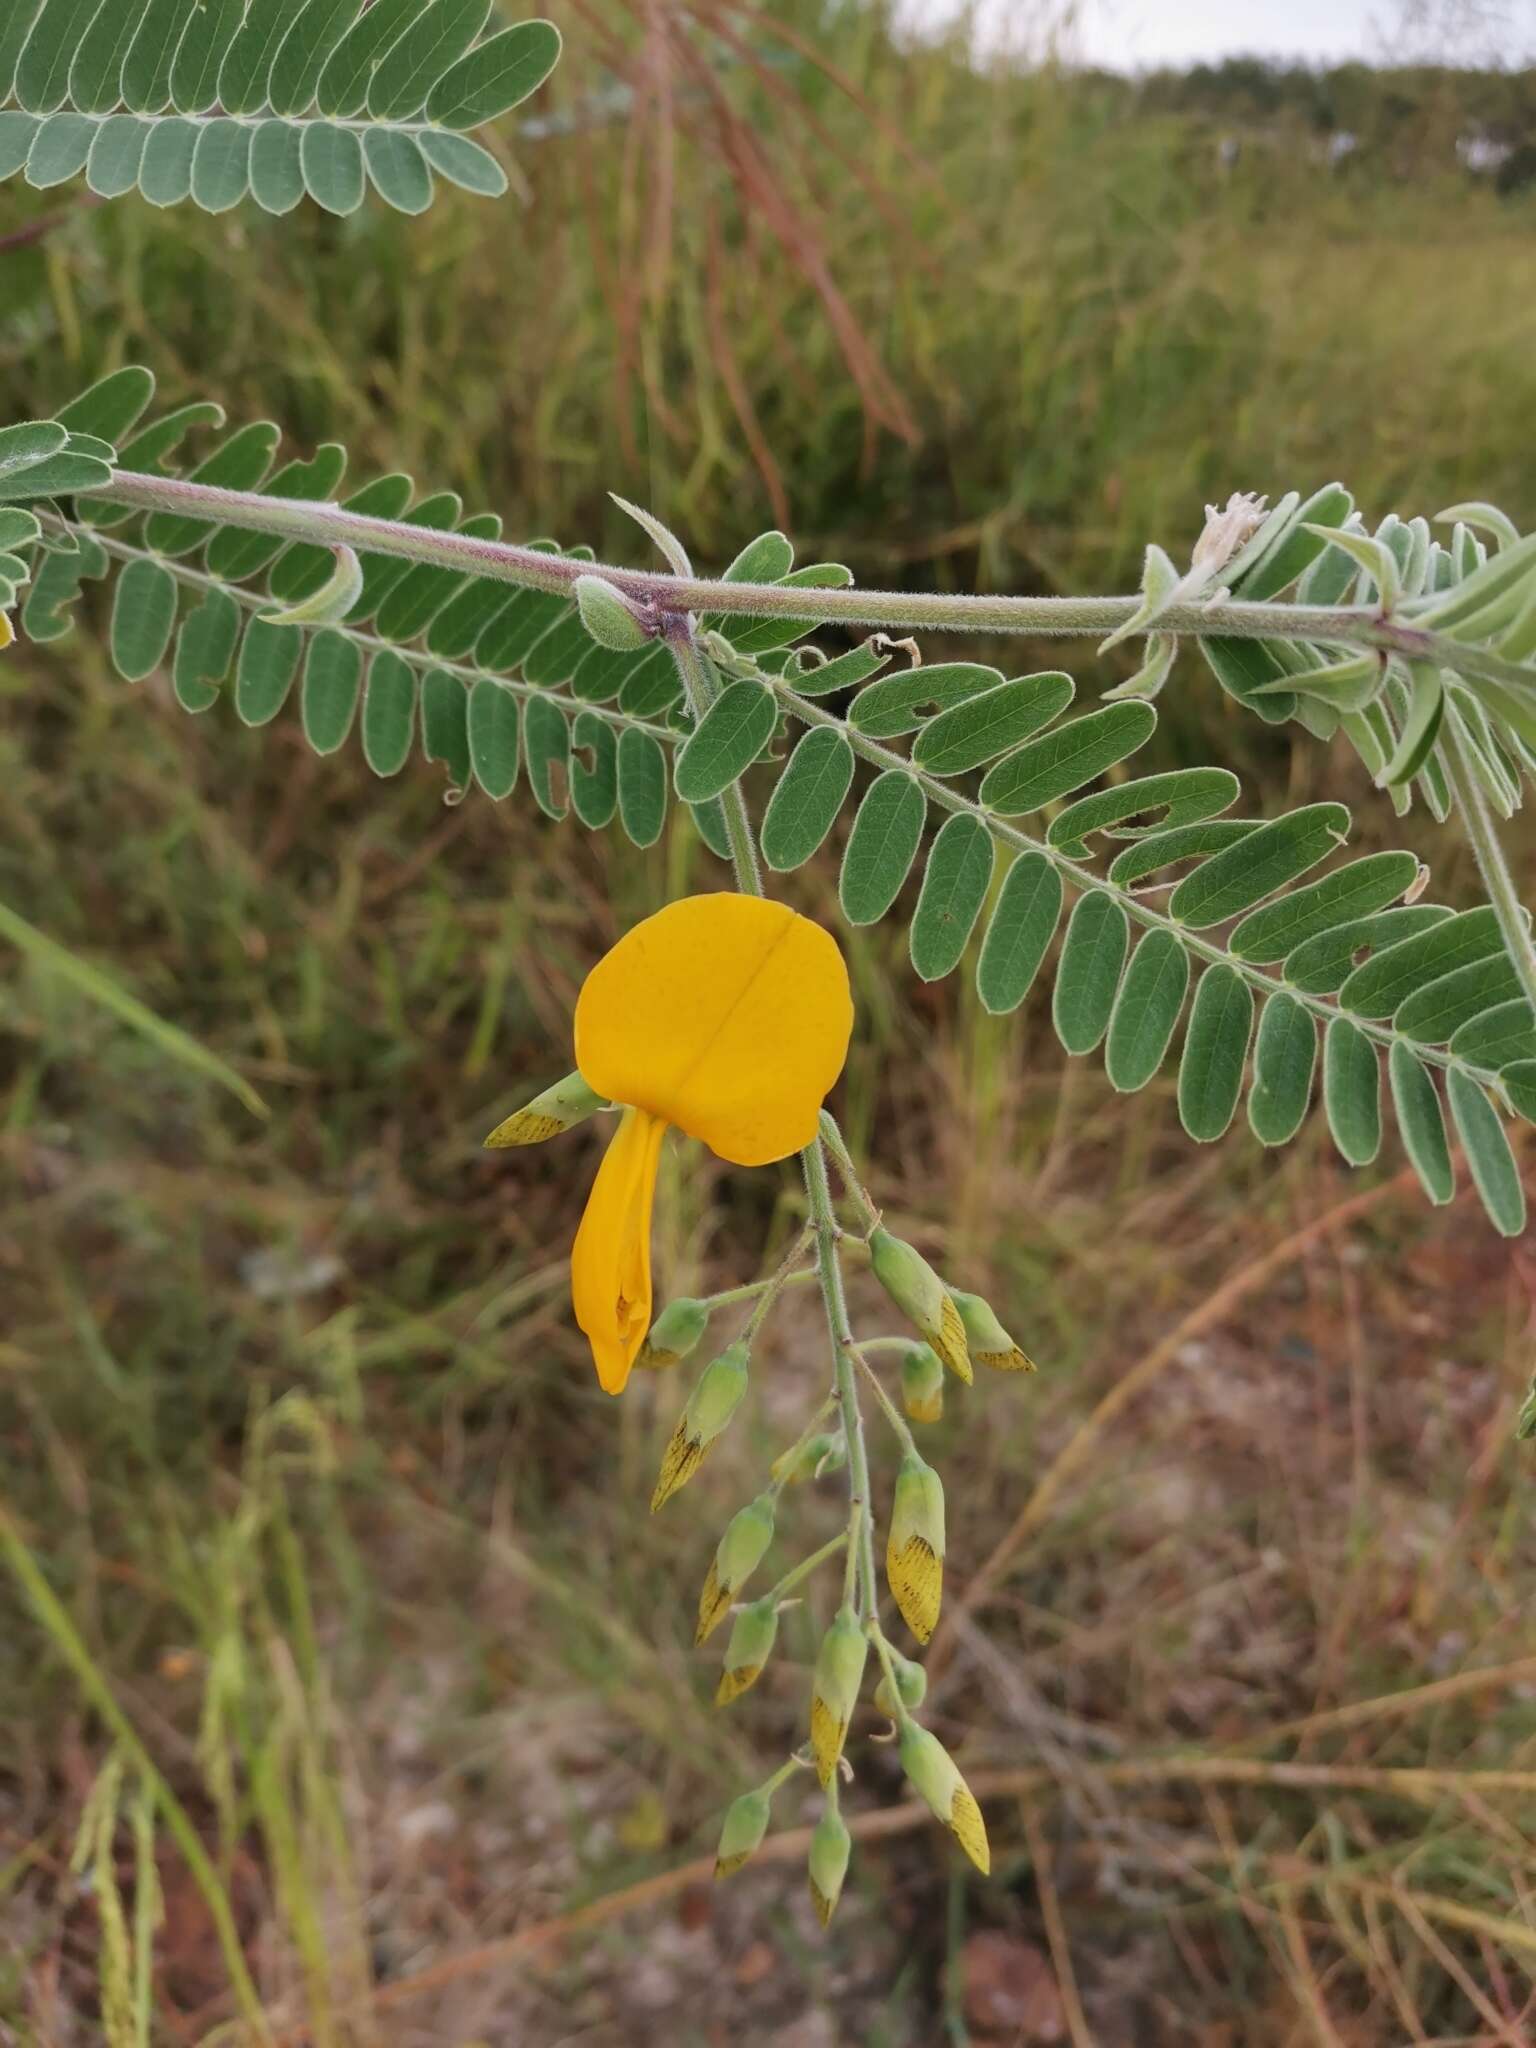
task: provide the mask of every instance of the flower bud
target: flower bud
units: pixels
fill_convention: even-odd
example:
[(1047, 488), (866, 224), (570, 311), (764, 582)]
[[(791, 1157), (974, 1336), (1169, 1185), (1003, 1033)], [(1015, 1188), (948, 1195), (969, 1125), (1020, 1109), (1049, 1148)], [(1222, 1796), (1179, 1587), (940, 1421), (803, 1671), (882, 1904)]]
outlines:
[(747, 1390), (749, 1348), (744, 1340), (738, 1340), (709, 1364), (695, 1386), (665, 1452), (650, 1507), (653, 1513), (694, 1476), (708, 1448), (726, 1427)]
[(763, 1669), (775, 1643), (778, 1625), (778, 1608), (770, 1595), (746, 1606), (736, 1616), (728, 1643), (715, 1701), (717, 1707), (730, 1704), (754, 1684)]
[(984, 1822), (977, 1802), (941, 1742), (918, 1724), (910, 1720), (902, 1730), (899, 1753), (906, 1777), (941, 1822), (951, 1829), (964, 1852), (984, 1875), (990, 1872), (990, 1854)]
[(943, 1363), (931, 1346), (926, 1344), (912, 1346), (904, 1353), (901, 1365), (901, 1389), (904, 1408), (909, 1419), (922, 1423), (938, 1422), (943, 1416)]
[(941, 1605), (945, 1538), (944, 1495), (938, 1473), (913, 1451), (902, 1458), (896, 1483), (886, 1553), (887, 1579), (901, 1615), (920, 1642), (927, 1643), (937, 1622)]
[(960, 1313), (936, 1272), (911, 1245), (878, 1227), (868, 1239), (873, 1272), (891, 1300), (904, 1312), (950, 1370), (968, 1384), (973, 1378)]
[(825, 1789), (837, 1768), (861, 1686), (868, 1646), (864, 1631), (851, 1605), (842, 1605), (822, 1640), (814, 1667), (810, 1730), (818, 1778)]
[(763, 1557), (773, 1538), (775, 1522), (774, 1495), (764, 1492), (737, 1513), (721, 1537), (700, 1598), (695, 1644), (701, 1644), (718, 1624)]
[(924, 1667), (905, 1656), (888, 1644), (887, 1649), (895, 1677), (898, 1699), (892, 1696), (890, 1685), (883, 1672), (874, 1696), (875, 1705), (895, 1722), (903, 1718), (899, 1706), (911, 1711), (920, 1706), (926, 1695), (927, 1677)]
[(655, 1319), (634, 1362), (637, 1368), (663, 1369), (678, 1363), (696, 1348), (707, 1328), (710, 1312), (705, 1301), (690, 1297), (679, 1297), (668, 1304)]
[(771, 1476), (781, 1484), (798, 1484), (830, 1472), (840, 1471), (847, 1461), (846, 1442), (840, 1433), (821, 1433), (783, 1453), (771, 1466)]
[(632, 652), (648, 645), (652, 637), (631, 605), (614, 585), (598, 575), (584, 574), (577, 577), (573, 587), (579, 614), (588, 634), (602, 646), (620, 652)]
[(959, 1311), (970, 1355), (974, 1361), (994, 1370), (1006, 1372), (1034, 1372), (1036, 1365), (1017, 1345), (999, 1321), (989, 1303), (982, 1296), (950, 1288), (951, 1297)]
[(578, 1072), (569, 1075), (499, 1124), (484, 1141), (485, 1147), (498, 1149), (542, 1143), (583, 1121), (596, 1111), (611, 1107), (609, 1101), (591, 1090)]
[(732, 1874), (746, 1863), (762, 1844), (770, 1819), (770, 1799), (761, 1787), (738, 1796), (726, 1811), (718, 1844), (714, 1875), (716, 1879)]
[(836, 1806), (828, 1803), (813, 1833), (808, 1860), (809, 1889), (818, 1920), (824, 1929), (828, 1925), (837, 1905), (846, 1874), (852, 1846), (851, 1836)]

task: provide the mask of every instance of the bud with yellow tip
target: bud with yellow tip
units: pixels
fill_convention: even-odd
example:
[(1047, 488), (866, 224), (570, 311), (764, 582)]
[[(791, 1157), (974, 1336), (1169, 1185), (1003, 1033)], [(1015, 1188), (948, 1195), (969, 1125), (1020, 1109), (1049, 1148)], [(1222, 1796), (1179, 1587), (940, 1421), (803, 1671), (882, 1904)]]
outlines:
[(771, 1817), (769, 1796), (761, 1786), (737, 1797), (726, 1811), (717, 1848), (714, 1876), (719, 1879), (731, 1874), (743, 1866), (762, 1844)]
[(844, 1603), (821, 1641), (814, 1669), (810, 1724), (811, 1742), (819, 1781), (824, 1789), (835, 1773), (861, 1687), (868, 1646), (865, 1633), (852, 1607)]
[(710, 1313), (708, 1303), (694, 1297), (679, 1297), (670, 1302), (655, 1319), (634, 1362), (635, 1368), (664, 1369), (678, 1363), (695, 1349), (707, 1329)]
[(938, 1475), (914, 1450), (904, 1454), (897, 1476), (887, 1542), (886, 1565), (888, 1582), (901, 1615), (919, 1641), (927, 1643), (937, 1623), (941, 1604), (945, 1542), (945, 1516), (943, 1487)]
[(778, 1607), (771, 1595), (744, 1606), (736, 1616), (728, 1642), (715, 1702), (718, 1707), (730, 1704), (755, 1683), (773, 1650), (778, 1628)]
[(541, 1143), (575, 1126), (597, 1111), (611, 1108), (609, 1101), (592, 1090), (578, 1073), (572, 1073), (539, 1095), (496, 1127), (484, 1141), (486, 1148), (499, 1149)]
[(949, 1369), (964, 1382), (971, 1383), (973, 1376), (960, 1312), (937, 1273), (914, 1247), (880, 1227), (868, 1239), (873, 1272), (891, 1300), (903, 1311)]
[(990, 1852), (984, 1823), (978, 1804), (943, 1745), (928, 1731), (910, 1719), (902, 1729), (899, 1753), (905, 1775), (936, 1816), (952, 1833), (973, 1864), (985, 1875), (990, 1872)]
[(816, 1435), (799, 1445), (792, 1447), (775, 1460), (770, 1469), (772, 1478), (780, 1485), (798, 1484), (823, 1475), (841, 1470), (847, 1461), (846, 1441), (840, 1433), (823, 1432)]
[(911, 1345), (904, 1353), (901, 1364), (901, 1388), (903, 1405), (909, 1419), (922, 1423), (933, 1423), (942, 1419), (944, 1396), (944, 1371), (942, 1362), (930, 1344)]
[(695, 1644), (701, 1644), (718, 1624), (763, 1557), (772, 1540), (775, 1526), (775, 1503), (773, 1494), (765, 1491), (737, 1513), (729, 1523), (718, 1544), (700, 1599)]
[(991, 1306), (982, 1296), (950, 1288), (951, 1297), (959, 1311), (971, 1357), (974, 1361), (994, 1370), (1005, 1372), (1034, 1372), (1037, 1368), (1001, 1324)]
[(886, 1648), (896, 1683), (896, 1698), (892, 1694), (890, 1683), (883, 1672), (874, 1695), (874, 1703), (879, 1710), (898, 1723), (904, 1718), (903, 1710), (910, 1711), (920, 1707), (926, 1695), (927, 1675), (924, 1667), (907, 1657), (887, 1643)]
[(808, 1858), (808, 1879), (812, 1902), (821, 1926), (828, 1926), (839, 1900), (851, 1853), (852, 1839), (833, 1797), (830, 1797), (813, 1833)]
[(694, 1476), (710, 1446), (726, 1427), (747, 1391), (749, 1348), (745, 1340), (738, 1340), (709, 1364), (694, 1387), (665, 1452), (650, 1507), (653, 1513)]

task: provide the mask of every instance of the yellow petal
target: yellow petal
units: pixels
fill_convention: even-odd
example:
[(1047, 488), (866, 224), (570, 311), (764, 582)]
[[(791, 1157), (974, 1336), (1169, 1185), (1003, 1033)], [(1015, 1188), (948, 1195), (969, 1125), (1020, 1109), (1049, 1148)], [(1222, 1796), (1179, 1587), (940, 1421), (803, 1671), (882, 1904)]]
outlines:
[(887, 1547), (887, 1579), (902, 1617), (920, 1642), (928, 1642), (938, 1621), (942, 1598), (943, 1564), (929, 1543), (920, 1536), (911, 1536), (900, 1549)]
[(940, 1304), (938, 1329), (925, 1332), (930, 1343), (950, 1370), (966, 1384), (973, 1384), (974, 1378), (963, 1323), (958, 1310), (946, 1292)]
[(839, 1718), (834, 1709), (816, 1693), (812, 1699), (810, 1719), (810, 1735), (817, 1776), (823, 1790), (829, 1784), (843, 1750), (849, 1725), (848, 1718)]
[(723, 1669), (714, 1702), (717, 1706), (729, 1704), (740, 1696), (754, 1684), (764, 1668), (762, 1664)]
[(950, 1811), (949, 1825), (965, 1854), (983, 1875), (990, 1874), (990, 1850), (983, 1817), (974, 1796), (962, 1781), (955, 1789)]
[(728, 1611), (732, 1600), (732, 1587), (720, 1585), (716, 1563), (712, 1561), (700, 1596), (695, 1641), (696, 1647), (704, 1642)]
[(14, 631), (8, 614), (0, 610), (0, 651), (11, 645), (14, 638)]
[(589, 1338), (600, 1383), (612, 1395), (622, 1391), (650, 1324), (652, 1301), (650, 1258), (651, 1211), (664, 1123), (641, 1110), (627, 1109), (601, 1162), (572, 1251), (572, 1296), (577, 1322)]
[(574, 1014), (577, 1066), (590, 1087), (613, 1100), (632, 1104), (702, 1140), (723, 1159), (746, 1166), (782, 1159), (811, 1142), (822, 1100), (841, 1071), (851, 1030), (852, 1006), (846, 967), (831, 935), (783, 905), (729, 891), (681, 899), (635, 927), (591, 970)]

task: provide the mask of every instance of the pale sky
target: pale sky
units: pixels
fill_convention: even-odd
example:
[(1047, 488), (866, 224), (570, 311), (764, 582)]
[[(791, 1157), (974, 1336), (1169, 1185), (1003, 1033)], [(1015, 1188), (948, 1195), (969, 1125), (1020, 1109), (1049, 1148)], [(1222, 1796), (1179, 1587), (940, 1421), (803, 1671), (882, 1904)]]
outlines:
[[(1280, 59), (1325, 64), (1351, 59), (1450, 58), (1466, 62), (1529, 63), (1536, 55), (1536, 0), (975, 0), (974, 11), (983, 38), (1028, 48), (1054, 27), (1063, 53), (1120, 70), (1215, 60), (1231, 54), (1260, 54)], [(905, 0), (908, 17), (916, 23), (942, 21), (966, 10), (966, 0)]]

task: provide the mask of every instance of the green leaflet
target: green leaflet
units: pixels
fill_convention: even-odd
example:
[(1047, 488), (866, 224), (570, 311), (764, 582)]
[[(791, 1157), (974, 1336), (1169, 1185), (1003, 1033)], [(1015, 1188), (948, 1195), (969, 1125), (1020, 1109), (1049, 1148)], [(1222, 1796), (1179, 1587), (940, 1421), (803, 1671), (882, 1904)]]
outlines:
[(1154, 830), (1161, 832), (1204, 821), (1228, 809), (1240, 793), (1239, 779), (1228, 770), (1214, 767), (1183, 769), (1130, 781), (1099, 791), (1066, 807), (1049, 825), (1047, 843), (1064, 848), (1077, 847), (1096, 831), (1119, 836), (1148, 836), (1154, 827), (1138, 828), (1135, 833), (1115, 834), (1114, 829), (1129, 820), (1158, 810), (1165, 813)]
[(566, 815), (566, 793), (569, 785), (570, 731), (564, 712), (548, 697), (535, 695), (527, 701), (524, 712), (524, 754), (530, 787), (541, 810), (557, 821)]
[[(490, 0), (427, 0), (375, 68), (369, 82), (367, 104), (369, 114), (383, 121), (421, 114), (433, 85), (465, 54), (484, 25), (490, 10)], [(483, 51), (478, 56), (482, 66), (491, 61)]]
[(704, 803), (689, 805), (688, 809), (703, 842), (718, 859), (728, 863), (731, 858), (730, 838), (720, 798), (713, 798)]
[(239, 718), (249, 726), (262, 726), (275, 718), (285, 702), (303, 650), (304, 633), (297, 626), (272, 624), (258, 619), (248, 625), (241, 647), (236, 671), (235, 706)]
[(453, 66), (433, 87), (425, 106), (428, 120), (456, 131), (475, 127), (512, 109), (532, 94), (550, 74), (559, 58), (562, 41), (553, 24), (535, 19), (507, 29), (491, 37)]
[(495, 157), (481, 145), (466, 136), (446, 131), (425, 129), (414, 137), (432, 169), (451, 183), (478, 196), (497, 198), (505, 194), (509, 183), (507, 174)]
[[(271, 422), (255, 422), (237, 431), (191, 472), (191, 482), (240, 490), (257, 490), (266, 474), (279, 441), (279, 429)], [(146, 520), (145, 543), (156, 553), (172, 557), (188, 554), (207, 540), (218, 529), (208, 522), (176, 514), (154, 513)]]
[(621, 734), (618, 747), (618, 792), (620, 820), (627, 835), (638, 847), (647, 847), (659, 840), (665, 821), (667, 805), (667, 765), (661, 745), (649, 734), (630, 727)]
[(1536, 1018), (1528, 1002), (1523, 999), (1505, 1002), (1462, 1025), (1449, 1041), (1452, 1054), (1472, 1065), (1498, 1070), (1515, 1063), (1536, 1060)]
[(1338, 1149), (1353, 1166), (1368, 1164), (1377, 1156), (1381, 1140), (1380, 1069), (1376, 1046), (1349, 1018), (1338, 1015), (1329, 1024), (1324, 1041), (1324, 1100), (1328, 1123)]
[(343, 217), (356, 211), (362, 204), (365, 187), (365, 170), (362, 145), (355, 130), (323, 122), (310, 122), (303, 127), (299, 162), (306, 191), (323, 209)]
[(173, 672), (173, 686), (178, 703), (190, 713), (201, 713), (214, 704), (234, 662), (242, 625), (240, 605), (228, 593), (214, 588), (206, 591), (194, 609), (185, 618), (178, 633)]
[(368, 180), (386, 204), (407, 215), (421, 214), (430, 207), (433, 197), (433, 183), (427, 159), (416, 137), (390, 129), (370, 128), (363, 133), (363, 159)]
[[(459, 592), (465, 580), (460, 570), (424, 563), (406, 566), (406, 571), (378, 601), (375, 627), (380, 637), (403, 644), (416, 638)], [(461, 535), (472, 538), (499, 538), (501, 521), (496, 514), (480, 514), (461, 521), (454, 530)]]
[(1176, 887), (1169, 902), (1169, 915), (1198, 930), (1239, 914), (1321, 861), (1344, 839), (1350, 822), (1348, 809), (1336, 803), (1318, 803), (1266, 823), (1239, 844), (1215, 854)]
[(1445, 905), (1421, 904), (1390, 909), (1334, 927), (1305, 941), (1284, 959), (1283, 978), (1303, 993), (1317, 995), (1339, 992), (1356, 964), (1356, 955), (1363, 952), (1378, 953), (1449, 920), (1453, 914)]
[(1212, 1142), (1225, 1133), (1235, 1112), (1241, 1089), (1254, 1012), (1253, 991), (1237, 970), (1224, 964), (1212, 964), (1202, 975), (1193, 1001), (1178, 1078), (1178, 1107), (1186, 1133), (1198, 1142)]
[(126, 682), (141, 682), (161, 665), (169, 645), (177, 614), (177, 587), (169, 571), (151, 560), (141, 559), (126, 563), (118, 577), (115, 590), (109, 641), (114, 666)]
[(306, 739), (315, 752), (325, 756), (338, 750), (348, 738), (356, 712), (362, 684), (362, 651), (355, 641), (338, 631), (322, 630), (311, 638), (307, 652), (301, 698), (301, 720)]
[(980, 802), (1002, 816), (1022, 815), (1078, 788), (1144, 745), (1155, 728), (1158, 714), (1150, 703), (1134, 699), (1117, 702), (1058, 726), (996, 763), (981, 783)]
[(14, 91), (22, 109), (44, 115), (62, 106), (67, 98), (69, 72), (74, 56), (99, 0), (48, 0), (22, 47), (16, 68)]
[(731, 683), (709, 709), (679, 754), (675, 771), (675, 785), (679, 796), (690, 802), (704, 802), (734, 783), (756, 758), (772, 734), (777, 721), (777, 704), (772, 692), (756, 682), (741, 680)]
[(422, 679), (420, 690), (422, 743), (427, 762), (441, 762), (448, 768), (450, 790), (461, 796), (470, 783), (471, 766), (467, 727), (468, 695), (462, 679), (449, 671), (433, 669)]
[(1061, 672), (1048, 672), (1001, 683), (951, 707), (929, 720), (920, 730), (911, 752), (914, 762), (932, 774), (946, 776), (962, 773), (998, 756), (1049, 724), (1071, 703), (1076, 687), (1071, 677)]
[(988, 926), (977, 967), (977, 990), (984, 1007), (993, 1015), (1007, 1014), (1020, 1005), (1032, 984), (1058, 924), (1063, 898), (1061, 875), (1042, 853), (1021, 853), (1006, 874)]
[(1122, 905), (1100, 890), (1089, 890), (1079, 897), (1069, 921), (1057, 972), (1053, 998), (1053, 1024), (1061, 1044), (1070, 1054), (1088, 1053), (1100, 1042), (1108, 1025), (1129, 945), (1129, 922)]
[(99, 7), (76, 51), (69, 70), (68, 97), (74, 107), (83, 112), (108, 113), (119, 104), (122, 63), (143, 16), (149, 0), (119, 0), (117, 5)]
[(936, 836), (931, 849), (910, 934), (910, 954), (915, 971), (925, 982), (943, 978), (957, 966), (987, 893), (993, 869), (993, 842), (984, 825), (972, 816), (951, 815)]
[(1421, 987), (1402, 1002), (1394, 1016), (1394, 1027), (1408, 1038), (1424, 1044), (1439, 1044), (1449, 1040), (1460, 1027), (1520, 996), (1522, 989), (1519, 974), (1503, 950), (1450, 972)]
[(803, 864), (822, 844), (848, 793), (854, 774), (855, 758), (844, 735), (832, 728), (811, 728), (797, 744), (775, 788), (762, 823), (760, 845), (764, 862), (777, 872), (787, 872)]
[(1507, 1092), (1511, 1106), (1524, 1120), (1536, 1122), (1536, 1058), (1516, 1062), (1506, 1068), (1501, 1076), (1501, 1082)]
[(1416, 880), (1420, 867), (1417, 856), (1408, 852), (1386, 852), (1366, 856), (1244, 918), (1228, 939), (1228, 949), (1235, 957), (1255, 962), (1282, 960), (1310, 938), (1389, 906)]
[(181, 114), (203, 113), (217, 103), (219, 71), (242, 18), (243, 0), (204, 0), (189, 21), (175, 49), (170, 72), (170, 101)]
[(1504, 945), (1493, 907), (1483, 906), (1434, 923), (1430, 928), (1376, 953), (1347, 977), (1338, 993), (1341, 1007), (1368, 1018), (1389, 1017), (1420, 988), (1457, 968), (1498, 954)]
[(1454, 1174), (1439, 1097), (1427, 1068), (1401, 1040), (1390, 1047), (1388, 1069), (1394, 1109), (1406, 1151), (1431, 1202), (1438, 1205), (1450, 1202), (1454, 1193)]
[(85, 167), (88, 187), (100, 198), (120, 197), (137, 186), (151, 129), (149, 122), (130, 114), (117, 114), (109, 117), (96, 129)]
[(1200, 652), (1224, 690), (1267, 722), (1278, 725), (1295, 714), (1296, 698), (1285, 694), (1260, 694), (1292, 672), (1290, 662), (1282, 659), (1278, 650), (1286, 643), (1208, 636), (1199, 639)]
[(58, 113), (45, 118), (35, 133), (26, 163), (26, 182), (37, 189), (49, 189), (77, 175), (85, 166), (95, 134), (95, 125), (88, 117), (67, 113)]
[(215, 214), (229, 210), (243, 198), (248, 190), (250, 160), (253, 132), (248, 123), (225, 118), (217, 118), (202, 124), (193, 158), (191, 196), (200, 209)]
[(410, 666), (397, 655), (385, 650), (375, 655), (369, 669), (364, 699), (362, 729), (364, 757), (375, 774), (385, 778), (399, 772), (409, 757), (414, 736), (416, 704), (416, 677)]
[(80, 596), (82, 580), (105, 577), (110, 567), (109, 557), (94, 537), (81, 532), (75, 552), (47, 551), (35, 565), (33, 578), (22, 612), (22, 626), (27, 638), (41, 643), (61, 637), (70, 629), (69, 609)]
[(918, 783), (902, 769), (891, 769), (878, 776), (864, 794), (846, 847), (840, 877), (840, 899), (845, 916), (855, 925), (875, 923), (890, 908), (910, 869), (918, 847), (926, 815), (926, 800)]
[(245, 16), (231, 41), (218, 74), (218, 99), (227, 113), (235, 115), (253, 113), (265, 104), (274, 58), (292, 23), (303, 9), (304, 0), (249, 0)]
[(1484, 1089), (1459, 1068), (1448, 1070), (1447, 1085), (1450, 1107), (1471, 1174), (1488, 1215), (1502, 1235), (1516, 1237), (1524, 1228), (1526, 1213), (1524, 1193), (1505, 1130)]
[(1110, 1019), (1106, 1047), (1106, 1072), (1117, 1092), (1134, 1092), (1147, 1084), (1159, 1070), (1167, 1051), (1187, 990), (1190, 968), (1187, 954), (1172, 933), (1154, 928), (1137, 945), (1119, 990)]
[(494, 800), (505, 800), (516, 784), (520, 759), (520, 710), (516, 694), (488, 676), (477, 679), (470, 694), (468, 714), (468, 736), (472, 771), (483, 792)]
[(614, 818), (618, 800), (617, 741), (612, 725), (594, 711), (581, 710), (574, 720), (570, 773), (572, 806), (581, 822), (590, 829), (604, 829)]
[(275, 115), (296, 115), (307, 109), (315, 97), (323, 67), (358, 12), (358, 0), (308, 0), (284, 35), (274, 57), (268, 87), (267, 100)]
[(354, 117), (364, 110), (373, 68), (419, 9), (420, 0), (376, 0), (341, 38), (322, 69), (316, 92), (316, 104), (323, 115)]
[(918, 666), (881, 679), (860, 691), (846, 715), (852, 728), (870, 738), (889, 739), (918, 729), (933, 708), (934, 715), (993, 689), (1004, 681), (999, 670), (978, 664), (961, 662)]
[(0, 178), (9, 177), (24, 166), (27, 161), (32, 143), (41, 124), (38, 117), (15, 109), (0, 109)]
[[(262, 495), (280, 499), (326, 500), (333, 497), (346, 469), (346, 449), (338, 443), (323, 444), (309, 461), (290, 461), (268, 477), (261, 486)], [(238, 582), (252, 576), (283, 552), (285, 544), (281, 538), (227, 525), (217, 530), (204, 553), (208, 572), (224, 581)], [(323, 550), (328, 570), (334, 570), (334, 556)]]
[(866, 642), (824, 663), (790, 672), (787, 679), (799, 695), (814, 699), (860, 685), (889, 665), (890, 655), (877, 652)]
[(1249, 1123), (1256, 1137), (1267, 1146), (1287, 1144), (1300, 1128), (1308, 1110), (1318, 1047), (1317, 1024), (1312, 1012), (1294, 996), (1282, 991), (1269, 997), (1261, 1016), (1255, 1045), (1253, 1080), (1248, 1104)]
[(1323, 553), (1328, 544), (1321, 535), (1307, 531), (1307, 526), (1342, 527), (1355, 509), (1352, 495), (1339, 483), (1326, 484), (1295, 510), (1289, 523), (1253, 565), (1233, 581), (1234, 594), (1246, 602), (1274, 597), (1298, 580)]
[(1216, 818), (1151, 834), (1117, 854), (1108, 869), (1108, 880), (1116, 886), (1128, 888), (1163, 869), (1186, 860), (1225, 849), (1252, 835), (1261, 826), (1259, 821)]

